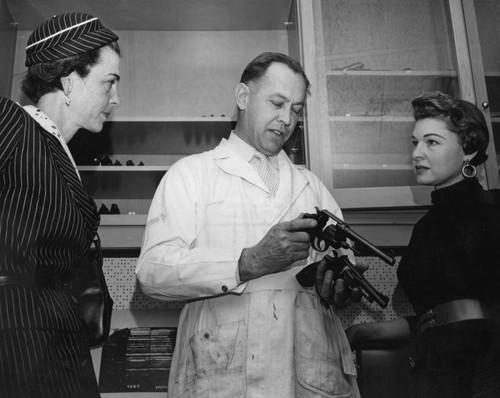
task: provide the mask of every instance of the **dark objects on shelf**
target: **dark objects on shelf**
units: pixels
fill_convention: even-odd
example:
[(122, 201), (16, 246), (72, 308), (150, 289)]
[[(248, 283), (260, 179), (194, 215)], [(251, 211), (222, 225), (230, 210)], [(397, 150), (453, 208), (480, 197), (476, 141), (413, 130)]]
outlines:
[(100, 214), (109, 214), (110, 212), (110, 211), (105, 204), (101, 204), (101, 206), (98, 212)]
[(115, 203), (114, 202), (111, 206), (111, 208), (109, 212), (109, 214), (120, 214), (120, 211), (118, 205)]

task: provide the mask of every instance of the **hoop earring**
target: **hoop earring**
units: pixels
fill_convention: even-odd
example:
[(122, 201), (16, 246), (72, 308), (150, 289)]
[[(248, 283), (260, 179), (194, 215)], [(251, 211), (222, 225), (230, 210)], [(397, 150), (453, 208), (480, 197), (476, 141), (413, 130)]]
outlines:
[(471, 164), (470, 165), (470, 160), (466, 159), (465, 161), (464, 159), (464, 164), (461, 171), (462, 171), (463, 176), (467, 178), (472, 178), (476, 176), (477, 172), (477, 170), (475, 166)]

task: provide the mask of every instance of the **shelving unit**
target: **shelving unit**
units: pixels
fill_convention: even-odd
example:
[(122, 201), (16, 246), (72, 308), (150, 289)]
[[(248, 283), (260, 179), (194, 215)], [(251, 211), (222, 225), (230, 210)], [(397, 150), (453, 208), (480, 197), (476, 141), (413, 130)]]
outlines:
[[(126, 10), (112, 8), (105, 2), (85, 9), (89, 0), (81, 0), (79, 6), (83, 12), (98, 13), (106, 25), (117, 32), (123, 49), (119, 90), (121, 102), (102, 133), (71, 141), (82, 178), (99, 205), (117, 203), (123, 214), (102, 217), (103, 228), (116, 228), (133, 237), (110, 234), (106, 246), (139, 245), (149, 204), (158, 183), (174, 162), (187, 155), (211, 149), (231, 131), (236, 119), (234, 89), (244, 66), (255, 56), (264, 51), (279, 51), (300, 59), (312, 84), (312, 92), (307, 101), (303, 129), (298, 136), (299, 155), (295, 162), (304, 164), (321, 178), (349, 217), (362, 210), (365, 223), (370, 224), (369, 211), (384, 211), (389, 215), (389, 209), (423, 209), (429, 204), (431, 187), (416, 186), (410, 158), (413, 121), (410, 100), (424, 91), (440, 90), (480, 104), (487, 101), (488, 107), (484, 111), (491, 128), (490, 156), (485, 168), (480, 170), (481, 183), (489, 187), (498, 187), (500, 156), (500, 41), (490, 38), (500, 37), (499, 6), (497, 0), (395, 0), (361, 1), (325, 0), (233, 0), (164, 0), (154, 16), (147, 10), (147, 0), (138, 0)], [(24, 47), (33, 27), (20, 22), (17, 39), (12, 99), (25, 104), (20, 91), (19, 77), (24, 73)], [(51, 17), (53, 7), (41, 5), (35, 11), (13, 0), (6, 0), (14, 15), (32, 13), (31, 19)], [(123, 166), (95, 166), (94, 158), (105, 154)], [(400, 214), (391, 212), (388, 219), (391, 224)], [(61, 2), (62, 12), (71, 5)], [(125, 166), (127, 160), (132, 160), (135, 166)], [(287, 148), (293, 158), (297, 153)]]
[[(104, 129), (98, 135), (81, 130), (69, 144), (79, 168), (82, 181), (99, 208), (103, 203), (109, 209), (113, 203), (117, 205), (122, 215), (130, 214), (143, 215), (147, 214), (153, 196), (160, 181), (171, 165), (184, 156), (208, 150), (216, 146), (221, 139), (228, 136), (235, 123), (228, 118), (186, 117), (163, 117), (159, 118), (145, 117), (115, 117), (113, 121), (106, 123)], [(105, 156), (109, 157), (113, 165), (96, 165)], [(103, 216), (101, 224), (106, 224), (109, 220)], [(123, 218), (123, 223), (129, 223), (127, 219)], [(132, 162), (132, 166), (127, 165), (128, 160)], [(114, 165), (117, 160), (121, 165)]]
[[(93, 5), (90, 14), (98, 14), (105, 24), (117, 33), (122, 50), (121, 79), (118, 90), (122, 105), (113, 111), (112, 116), (101, 133), (95, 135), (81, 130), (70, 143), (83, 182), (99, 208), (103, 203), (109, 208), (114, 203), (118, 205), (121, 215), (102, 215), (100, 232), (104, 247), (139, 247), (151, 200), (158, 184), (171, 165), (184, 156), (209, 150), (216, 146), (222, 138), (228, 137), (235, 124), (236, 112), (234, 89), (246, 64), (263, 51), (273, 51), (298, 54), (298, 41), (288, 36), (289, 21), (293, 0), (254, 1), (250, 4), (245, 0), (212, 0), (166, 1), (159, 5), (158, 15), (143, 12), (149, 6), (147, 1), (139, 0), (130, 5), (139, 17), (130, 19), (130, 12), (103, 4), (99, 13)], [(24, 49), (31, 30), (21, 24), (16, 45), (15, 76), (20, 76), (24, 71)], [(290, 151), (299, 163), (305, 163), (304, 141), (302, 136), (299, 142), (302, 153)], [(14, 82), (12, 99), (25, 104), (18, 82)], [(114, 163), (118, 160), (122, 165), (99, 166), (95, 160), (107, 155)], [(21, 10), (15, 2), (9, 2), (16, 14), (29, 13), (29, 9)], [(83, 0), (78, 9), (84, 12), (87, 2)], [(42, 6), (38, 12), (53, 12)], [(130, 159), (135, 166), (125, 166)]]
[(411, 0), (356, 1), (348, 2), (337, 0), (300, 0), (299, 11), (303, 18), (302, 39), (314, 42), (314, 51), (306, 52), (303, 62), (307, 72), (313, 75), (313, 92), (307, 106), (316, 108), (308, 113), (306, 125), (311, 153), (320, 153), (320, 160), (311, 159), (311, 169), (320, 176), (344, 210), (418, 207), (430, 205), (430, 188), (416, 186), (411, 157), (412, 147), (411, 138), (414, 122), (411, 100), (423, 92), (438, 90), (459, 98), (472, 84), (467, 81), (467, 66), (461, 61), (467, 52), (462, 46), (465, 36), (464, 21), (458, 17), (460, 6), (456, 0), (425, 0), (416, 2)]

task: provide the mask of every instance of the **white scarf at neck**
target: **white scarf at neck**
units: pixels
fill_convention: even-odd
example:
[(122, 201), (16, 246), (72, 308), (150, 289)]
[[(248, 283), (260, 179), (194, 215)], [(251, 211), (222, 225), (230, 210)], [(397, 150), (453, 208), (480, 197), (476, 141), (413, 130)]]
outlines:
[(29, 113), (30, 115), (40, 126), (58, 139), (68, 156), (72, 164), (79, 179), (81, 179), (77, 166), (69, 149), (69, 148), (62, 135), (53, 121), (42, 111), (38, 108), (32, 105), (27, 105), (23, 107), (25, 111)]

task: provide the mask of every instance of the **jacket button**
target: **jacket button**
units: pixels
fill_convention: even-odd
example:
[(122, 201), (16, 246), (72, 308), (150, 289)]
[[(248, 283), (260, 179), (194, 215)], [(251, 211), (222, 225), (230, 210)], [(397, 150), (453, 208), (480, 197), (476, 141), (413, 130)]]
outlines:
[(226, 285), (223, 285), (221, 288), (221, 289), (223, 292), (227, 292), (228, 288)]

